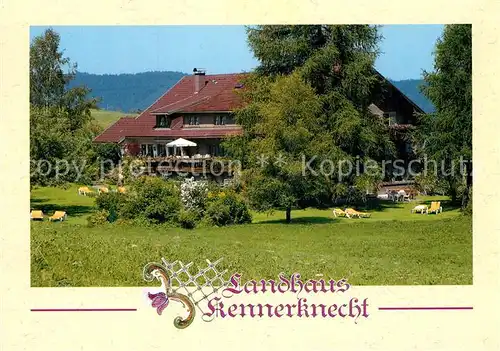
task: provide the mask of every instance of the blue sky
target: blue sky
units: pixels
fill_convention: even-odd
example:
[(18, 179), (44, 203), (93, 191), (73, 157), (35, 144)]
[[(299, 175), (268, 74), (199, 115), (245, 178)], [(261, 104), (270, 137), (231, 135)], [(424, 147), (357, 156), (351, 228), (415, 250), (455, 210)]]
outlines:
[[(247, 46), (244, 26), (53, 26), (61, 36), (61, 47), (72, 62), (78, 63), (78, 71), (101, 74), (135, 73), (147, 71), (179, 71), (191, 74), (193, 67), (207, 68), (207, 73), (228, 73), (249, 71), (258, 64)], [(381, 32), (384, 38), (380, 46), (382, 52), (376, 63), (376, 68), (385, 76), (395, 80), (420, 78), (423, 69), (431, 70), (433, 66), (433, 51), (436, 40), (442, 33), (443, 25), (388, 25), (382, 27)], [(30, 38), (42, 34), (47, 27), (31, 27)]]

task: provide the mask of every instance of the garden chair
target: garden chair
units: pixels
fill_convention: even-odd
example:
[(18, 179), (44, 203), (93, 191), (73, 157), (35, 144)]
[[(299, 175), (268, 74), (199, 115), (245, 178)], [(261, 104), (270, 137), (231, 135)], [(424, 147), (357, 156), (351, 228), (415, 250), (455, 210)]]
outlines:
[(349, 208), (345, 210), (346, 214), (350, 217), (367, 218), (368, 218), (372, 215), (369, 213), (362, 212), (356, 211), (356, 210), (352, 208)]
[(98, 190), (98, 194), (105, 193), (109, 193), (109, 189), (106, 187), (99, 187)]
[(433, 213), (437, 214), (442, 212), (441, 202), (431, 202), (431, 206), (428, 211), (428, 213)]
[(347, 218), (351, 218), (358, 217), (359, 219), (359, 216), (354, 209), (350, 208), (346, 208), (344, 211), (346, 215)]
[(428, 213), (428, 206), (424, 205), (417, 205), (410, 211), (413, 213), (419, 213), (423, 214), (424, 213)]
[(33, 220), (42, 220), (43, 222), (44, 215), (42, 211), (40, 210), (32, 210), (30, 214), (30, 219)]
[(396, 202), (397, 200), (397, 192), (393, 190), (389, 190), (387, 194), (388, 194), (388, 197), (391, 201)]
[(405, 190), (399, 190), (397, 193), (397, 201), (405, 201), (405, 198), (407, 194), (406, 194)]
[(346, 212), (343, 211), (343, 210), (336, 208), (334, 210), (333, 208), (333, 213), (334, 217), (348, 217), (346, 213)]
[(346, 208), (345, 211), (347, 217), (351, 218), (355, 217), (362, 218), (367, 218), (371, 216), (371, 214), (369, 213), (356, 211), (354, 208)]
[(65, 211), (55, 211), (55, 213), (51, 216), (49, 217), (49, 221), (61, 221), (61, 222), (67, 218), (67, 215)]
[(86, 186), (78, 188), (78, 193), (79, 195), (83, 195), (86, 196), (87, 194), (93, 192)]

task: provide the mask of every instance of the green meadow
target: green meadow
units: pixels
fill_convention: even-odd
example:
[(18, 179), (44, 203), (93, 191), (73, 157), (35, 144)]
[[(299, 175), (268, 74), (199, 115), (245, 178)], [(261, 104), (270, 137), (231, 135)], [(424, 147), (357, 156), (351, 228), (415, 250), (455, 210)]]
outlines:
[(120, 118), (125, 116), (129, 116), (133, 117), (137, 116), (136, 114), (132, 113), (125, 113), (113, 111), (101, 110), (97, 110), (93, 109), (91, 112), (92, 116), (102, 128), (106, 128), (108, 127), (115, 122)]
[[(331, 209), (309, 209), (292, 211), (292, 223), (286, 225), (284, 213), (279, 211), (270, 214), (254, 213), (252, 224), (223, 227), (198, 227), (192, 230), (163, 226), (142, 226), (126, 224), (111, 224), (95, 227), (88, 227), (85, 220), (94, 209), (95, 198), (77, 195), (77, 184), (67, 188), (35, 187), (31, 193), (31, 208), (43, 210), (45, 215), (50, 215), (56, 210), (64, 210), (69, 214), (66, 222), (31, 222), (31, 286), (38, 287), (142, 286), (147, 285), (142, 278), (142, 268), (147, 262), (158, 261), (163, 257), (170, 261), (179, 260), (185, 263), (192, 261), (202, 268), (206, 259), (213, 261), (223, 256), (222, 268), (243, 274), (242, 279), (275, 279), (280, 272), (291, 274), (297, 271), (304, 278), (347, 279), (353, 285), (435, 285), (472, 284), (472, 219), (449, 206), (446, 197), (422, 197), (411, 203), (381, 203), (371, 211), (371, 218), (356, 219), (334, 218)], [(444, 211), (437, 215), (411, 214), (411, 208), (417, 204), (441, 200)]]

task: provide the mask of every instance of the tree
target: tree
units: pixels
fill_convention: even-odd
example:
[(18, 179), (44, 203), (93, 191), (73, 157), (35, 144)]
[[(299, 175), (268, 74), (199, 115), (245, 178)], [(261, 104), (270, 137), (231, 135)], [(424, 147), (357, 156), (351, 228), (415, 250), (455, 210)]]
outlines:
[(47, 29), (44, 34), (35, 38), (30, 47), (30, 102), (33, 107), (45, 107), (56, 106), (60, 104), (64, 95), (64, 88), (71, 78), (71, 74), (63, 72), (66, 66), (70, 72), (76, 68), (71, 65), (69, 59), (64, 57), (59, 50), (60, 35), (51, 29)]
[(249, 155), (248, 166), (242, 176), (250, 202), (256, 210), (264, 211), (276, 208), (282, 208), (286, 210), (286, 221), (290, 222), (292, 208), (310, 205), (325, 195), (326, 184), (323, 180), (323, 186), (318, 186), (323, 179), (313, 176), (311, 171), (304, 174), (303, 159), (309, 159), (316, 155), (332, 154), (336, 152), (341, 153), (332, 143), (325, 142), (324, 135), (316, 121), (316, 116), (321, 112), (321, 101), (310, 86), (303, 81), (297, 73), (287, 76), (281, 76), (273, 82), (268, 82), (268, 93), (253, 101), (254, 114), (259, 117), (255, 124), (243, 120), (245, 130), (256, 135), (249, 142)]
[[(287, 221), (291, 219), (291, 208), (323, 204), (334, 197), (344, 197), (351, 186), (356, 186), (359, 178), (354, 173), (341, 179), (342, 184), (338, 184), (338, 168), (320, 176), (303, 175), (303, 159), (314, 160), (310, 165), (312, 170), (317, 171), (326, 164), (337, 166), (341, 161), (354, 163), (357, 157), (361, 165), (370, 160), (381, 160), (395, 150), (382, 119), (370, 113), (368, 106), (379, 94), (377, 88), (380, 82), (373, 68), (379, 37), (376, 26), (330, 26), (316, 25), (312, 26), (260, 26), (248, 28), (248, 42), (260, 64), (255, 73), (246, 80), (242, 95), (246, 105), (236, 112), (236, 121), (243, 126), (244, 134), (224, 143), (231, 156), (244, 156), (242, 162), (246, 169), (247, 194), (252, 201), (260, 210), (282, 207), (286, 209)], [(282, 167), (272, 164), (262, 167), (256, 165), (258, 157), (276, 156), (282, 154), (287, 161)], [(369, 179), (376, 183), (375, 178), (363, 177), (364, 187)]]
[(63, 56), (63, 52), (59, 50), (60, 38), (59, 34), (52, 29), (47, 29), (44, 34), (35, 38), (30, 47), (30, 103), (32, 107), (41, 108), (59, 108), (67, 112), (70, 119), (70, 129), (73, 131), (82, 127), (85, 123), (91, 119), (90, 114), (90, 109), (96, 107), (98, 100), (87, 98), (91, 90), (83, 86), (74, 87), (68, 90), (67, 86), (75, 77), (77, 65), (71, 63), (70, 59)]
[(381, 37), (378, 33), (378, 27), (365, 25), (280, 25), (276, 26), (260, 26), (248, 28), (248, 41), (254, 54), (261, 64), (257, 67), (256, 72), (262, 75), (271, 76), (282, 74), (289, 74), (298, 68), (302, 68), (302, 75), (318, 94), (330, 94), (335, 91), (347, 97), (357, 107), (366, 107), (372, 102), (373, 87), (379, 82), (373, 70), (373, 65), (378, 53), (378, 43)]
[[(92, 146), (92, 139), (101, 131), (94, 122), (91, 115), (91, 108), (95, 107), (97, 100), (86, 98), (90, 90), (83, 86), (69, 89), (67, 85), (74, 77), (76, 64), (71, 64), (69, 58), (63, 57), (63, 53), (59, 50), (60, 37), (54, 30), (48, 29), (44, 34), (34, 39), (30, 47), (30, 147), (32, 163), (31, 168), (31, 182), (36, 183), (43, 183), (58, 182), (76, 179), (75, 167), (57, 172), (56, 166), (64, 164), (89, 164), (96, 161), (99, 151)], [(97, 173), (98, 167), (94, 164), (93, 167), (85, 167), (86, 172)]]
[(65, 131), (69, 128), (68, 117), (61, 111), (50, 111), (47, 109), (32, 107), (30, 111), (30, 157), (32, 161), (30, 164), (31, 182), (41, 184), (46, 183), (47, 179), (53, 178), (56, 172), (53, 166), (67, 155), (68, 151), (71, 147), (73, 141), (70, 134)]
[[(420, 139), (425, 146), (424, 152), (438, 163), (438, 175), (445, 178), (449, 185), (449, 190), (453, 200), (461, 200), (461, 205), (463, 209), (469, 204), (472, 187), (472, 48), (471, 25), (446, 25), (442, 37), (436, 42), (434, 72), (424, 72), (424, 79), (427, 84), (422, 88), (423, 92), (436, 107), (435, 113), (422, 116), (423, 126), (420, 132)], [(468, 161), (464, 170), (459, 167), (461, 158)]]
[(367, 108), (372, 102), (380, 98), (381, 94), (380, 86), (381, 82), (373, 69), (374, 62), (378, 54), (378, 43), (381, 37), (378, 33), (378, 27), (366, 25), (292, 25), (290, 26), (260, 26), (248, 28), (248, 41), (255, 55), (261, 63), (255, 71), (260, 75), (270, 77), (290, 73), (297, 70), (304, 81), (312, 86), (316, 94), (320, 96), (322, 101), (322, 114), (318, 115), (317, 121), (323, 128), (332, 132), (332, 136), (343, 150), (354, 155), (366, 154), (381, 160), (394, 150), (381, 119), (374, 117)]

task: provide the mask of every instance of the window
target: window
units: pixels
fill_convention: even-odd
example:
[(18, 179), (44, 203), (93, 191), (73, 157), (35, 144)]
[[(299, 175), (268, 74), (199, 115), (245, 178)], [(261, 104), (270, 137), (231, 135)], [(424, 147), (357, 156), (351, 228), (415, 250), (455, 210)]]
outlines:
[(215, 117), (215, 121), (214, 124), (217, 125), (225, 125), (227, 121), (227, 119), (225, 115), (218, 115)]
[(406, 142), (405, 145), (405, 152), (408, 153), (412, 153), (413, 151), (412, 144), (408, 142)]
[(221, 145), (211, 145), (209, 148), (210, 154), (213, 156), (222, 156), (224, 155), (224, 151)]
[(388, 112), (384, 113), (384, 118), (385, 116), (388, 120), (388, 124), (390, 125), (394, 125), (397, 124), (396, 113), (397, 112), (390, 111), (392, 112)]
[(186, 119), (186, 124), (191, 125), (199, 125), (199, 117), (197, 116), (188, 116)]
[(141, 150), (140, 155), (143, 156), (153, 156), (153, 145), (151, 144), (141, 144)]
[(164, 144), (158, 144), (157, 149), (158, 147), (158, 156), (166, 156), (166, 145)]
[(170, 121), (167, 117), (166, 115), (159, 115), (157, 116), (156, 117), (156, 128), (170, 128)]

